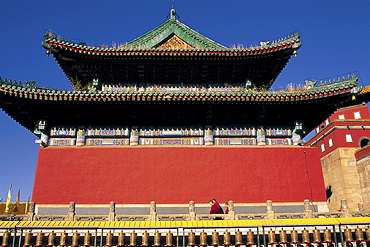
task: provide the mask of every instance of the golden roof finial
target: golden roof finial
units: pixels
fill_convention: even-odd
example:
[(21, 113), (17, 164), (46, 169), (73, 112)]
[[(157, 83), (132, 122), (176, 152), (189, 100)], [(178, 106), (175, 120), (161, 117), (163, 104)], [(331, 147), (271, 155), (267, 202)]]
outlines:
[(175, 20), (176, 18), (176, 11), (172, 6), (172, 8), (170, 12), (170, 19), (171, 19)]
[(171, 19), (175, 20), (176, 18), (176, 11), (174, 7), (174, 0), (172, 0), (172, 7), (170, 11), (170, 19)]

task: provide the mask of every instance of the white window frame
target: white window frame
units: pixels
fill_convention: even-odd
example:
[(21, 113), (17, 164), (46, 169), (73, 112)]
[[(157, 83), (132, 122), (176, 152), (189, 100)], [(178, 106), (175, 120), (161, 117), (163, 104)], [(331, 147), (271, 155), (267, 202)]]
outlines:
[(338, 114), (338, 119), (343, 120), (345, 119), (345, 115), (343, 114), (339, 115)]
[(350, 134), (345, 134), (345, 138), (347, 143), (353, 143), (352, 135)]
[(328, 141), (328, 146), (331, 147), (333, 146), (333, 140), (331, 137)]
[(358, 112), (353, 112), (354, 116), (354, 119), (361, 119), (361, 114), (358, 110)]
[(321, 145), (321, 152), (325, 152), (325, 144), (323, 142)]

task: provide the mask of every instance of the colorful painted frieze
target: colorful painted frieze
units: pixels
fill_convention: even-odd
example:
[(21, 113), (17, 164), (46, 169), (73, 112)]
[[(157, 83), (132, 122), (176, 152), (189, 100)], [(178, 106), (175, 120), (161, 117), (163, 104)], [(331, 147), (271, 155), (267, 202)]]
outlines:
[(291, 136), (292, 133), (290, 129), (286, 128), (267, 128), (266, 131), (266, 136)]
[(247, 127), (241, 128), (221, 128), (217, 127), (217, 128), (213, 130), (214, 136), (256, 136), (256, 129), (253, 127), (245, 128)]
[(266, 138), (266, 144), (269, 145), (292, 145), (292, 139), (290, 138)]
[[(81, 127), (77, 128), (64, 126), (66, 127), (53, 127), (50, 132), (50, 141), (48, 136), (41, 136), (41, 142), (54, 146), (79, 146), (88, 145), (92, 146), (101, 145), (129, 145), (133, 146), (140, 145), (203, 145), (207, 146), (216, 145), (298, 145), (300, 141), (300, 136), (295, 134), (292, 137), (292, 130), (285, 127), (269, 127), (265, 129), (263, 126), (255, 127), (217, 127), (195, 128), (187, 127), (175, 128), (171, 127), (167, 128), (143, 128), (139, 129), (119, 126), (115, 127), (102, 126), (85, 128)], [(70, 136), (77, 138), (62, 138)]]
[(76, 130), (75, 128), (59, 127), (53, 127), (50, 131), (50, 136), (75, 136), (76, 134)]
[(254, 138), (215, 138), (214, 141), (215, 145), (256, 145), (256, 139)]
[(125, 145), (130, 145), (130, 142), (128, 138), (112, 139), (114, 138), (88, 138), (86, 141), (86, 145), (89, 146), (97, 146), (112, 145), (116, 145), (120, 146)]
[(126, 128), (116, 128), (98, 127), (100, 128), (94, 127), (89, 127), (87, 130), (87, 136), (129, 136), (130, 131), (129, 130), (126, 126)]
[(49, 141), (49, 146), (72, 146), (76, 145), (76, 138), (50, 138)]
[(175, 136), (173, 137), (179, 136), (177, 137), (184, 136), (203, 136), (204, 132), (204, 130), (200, 128), (175, 128), (177, 129), (172, 128), (160, 129), (154, 128), (150, 128), (152, 129), (140, 129), (139, 134), (139, 136), (146, 137), (168, 137)]
[(139, 145), (203, 145), (204, 143), (203, 138), (199, 138), (193, 137), (194, 138), (189, 137), (191, 138), (140, 138), (139, 143)]

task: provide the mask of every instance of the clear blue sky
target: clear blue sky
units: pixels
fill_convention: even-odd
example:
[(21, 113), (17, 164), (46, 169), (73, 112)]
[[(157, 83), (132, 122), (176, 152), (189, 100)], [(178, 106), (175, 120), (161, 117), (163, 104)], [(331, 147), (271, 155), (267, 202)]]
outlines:
[[(302, 84), (305, 79), (314, 77), (320, 79), (356, 71), (360, 74), (360, 85), (370, 85), (370, 0), (268, 0), (264, 1), (232, 0), (225, 1), (215, 0), (175, 0), (175, 7), (182, 22), (206, 36), (224, 45), (243, 44), (244, 46), (257, 45), (260, 41), (273, 40), (297, 30), (301, 34), (302, 46), (298, 51), (298, 57), (293, 57), (275, 82), (274, 89), (280, 89), (288, 83)], [(166, 21), (173, 0), (33, 0), (0, 0), (0, 76), (20, 80), (35, 80), (37, 86), (65, 89), (71, 89), (70, 83), (52, 57), (47, 57), (41, 43), (45, 31), (51, 30), (69, 39), (86, 42), (92, 45), (96, 45), (128, 42)], [(19, 188), (21, 191), (21, 199), (25, 201), (32, 192), (38, 149), (38, 145), (34, 143), (37, 138), (0, 110), (0, 198), (6, 199), (8, 187), (13, 184), (12, 196), (14, 201)]]

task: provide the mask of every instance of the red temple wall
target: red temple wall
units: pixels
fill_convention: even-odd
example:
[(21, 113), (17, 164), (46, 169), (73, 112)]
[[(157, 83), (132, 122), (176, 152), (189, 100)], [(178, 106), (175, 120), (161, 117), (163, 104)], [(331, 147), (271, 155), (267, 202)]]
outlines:
[(152, 201), (169, 204), (186, 203), (193, 200), (197, 203), (205, 203), (214, 198), (220, 201), (232, 200), (237, 203), (265, 202), (269, 200), (276, 202), (301, 202), (306, 199), (314, 201), (326, 201), (325, 189), (320, 162), (319, 149), (315, 147), (178, 147), (150, 147), (54, 147), (40, 148), (33, 191), (33, 201), (40, 204), (64, 204), (73, 201), (77, 203), (95, 204), (108, 203), (113, 200), (117, 203), (146, 204)]

